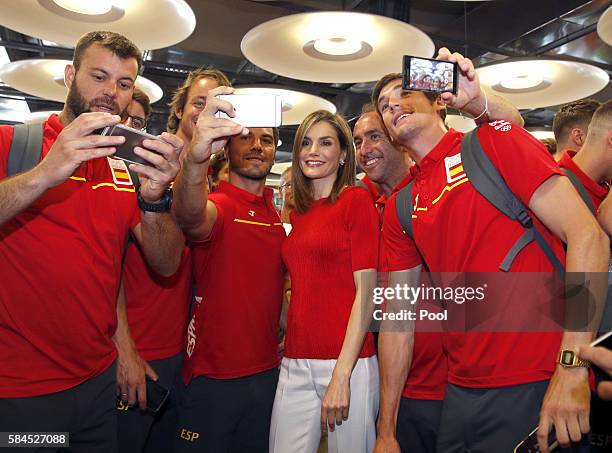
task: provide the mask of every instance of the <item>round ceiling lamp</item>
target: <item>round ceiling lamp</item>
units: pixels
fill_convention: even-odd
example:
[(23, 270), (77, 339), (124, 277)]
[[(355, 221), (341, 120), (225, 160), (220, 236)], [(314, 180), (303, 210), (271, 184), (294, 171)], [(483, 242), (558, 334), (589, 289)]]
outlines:
[(606, 9), (606, 10), (600, 17), (597, 23), (597, 32), (600, 38), (608, 45), (612, 46), (612, 5)]
[(271, 94), (280, 96), (282, 104), (282, 126), (300, 124), (307, 115), (317, 110), (327, 110), (335, 114), (337, 110), (334, 104), (327, 100), (318, 96), (292, 90), (266, 87), (236, 87), (235, 94)]
[[(64, 83), (64, 69), (67, 64), (71, 64), (70, 60), (42, 59), (31, 59), (12, 62), (0, 67), (0, 80), (12, 87), (22, 92), (42, 98), (64, 103), (68, 90)], [(163, 91), (160, 86), (148, 79), (138, 76), (136, 80), (136, 86), (146, 93), (153, 104), (163, 97)]]
[(0, 20), (1, 25), (24, 34), (68, 46), (73, 47), (82, 35), (92, 30), (106, 30), (119, 33), (129, 38), (142, 50), (169, 47), (186, 39), (195, 29), (196, 21), (195, 14), (185, 0), (21, 0), (3, 2)]
[(535, 60), (521, 59), (482, 66), (476, 70), (479, 76), (481, 85), (504, 97), (520, 109), (539, 108), (562, 104), (587, 97), (598, 92), (607, 86), (609, 79), (607, 72), (595, 66), (574, 61), (542, 59)]
[(270, 72), (295, 79), (326, 83), (357, 83), (374, 81), (391, 72), (402, 72), (402, 56), (406, 54), (429, 58), (434, 54), (434, 43), (425, 33), (411, 25), (388, 17), (352, 12), (314, 12), (285, 16), (261, 24), (250, 30), (242, 39), (241, 50), (245, 57), (254, 64)]
[(539, 140), (546, 139), (555, 139), (555, 137), (553, 131), (547, 130), (530, 130), (529, 133)]
[(447, 126), (460, 132), (466, 133), (476, 128), (476, 124), (474, 120), (468, 117), (462, 116), (463, 115), (448, 114), (445, 121)]

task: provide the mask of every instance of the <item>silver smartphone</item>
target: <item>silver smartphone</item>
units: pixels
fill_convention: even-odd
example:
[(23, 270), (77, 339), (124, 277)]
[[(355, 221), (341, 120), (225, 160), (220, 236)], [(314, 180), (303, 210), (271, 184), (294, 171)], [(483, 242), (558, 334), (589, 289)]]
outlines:
[(152, 164), (134, 153), (134, 147), (143, 147), (142, 144), (145, 139), (162, 141), (160, 138), (147, 133), (140, 130), (128, 127), (122, 124), (115, 124), (117, 125), (107, 127), (102, 131), (101, 135), (112, 136), (124, 136), (126, 140), (123, 144), (116, 146), (116, 151), (113, 156), (121, 159), (129, 163), (141, 164), (151, 166)]
[(282, 104), (280, 95), (266, 94), (232, 94), (230, 95), (218, 95), (219, 98), (232, 104), (236, 113), (235, 117), (231, 118), (223, 112), (218, 111), (215, 115), (216, 117), (229, 119), (245, 127), (250, 128), (279, 127), (282, 122)]

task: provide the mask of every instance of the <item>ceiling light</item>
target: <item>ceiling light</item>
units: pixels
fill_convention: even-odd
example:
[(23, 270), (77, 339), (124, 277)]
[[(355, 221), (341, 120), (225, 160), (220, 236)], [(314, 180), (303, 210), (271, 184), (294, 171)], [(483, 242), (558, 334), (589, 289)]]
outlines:
[(531, 74), (523, 72), (524, 73), (519, 73), (510, 75), (505, 77), (499, 82), (501, 86), (508, 89), (515, 90), (522, 90), (531, 88), (535, 87), (539, 85), (543, 82), (543, 77), (537, 74)]
[(1, 18), (2, 26), (26, 35), (67, 46), (73, 47), (80, 37), (93, 30), (106, 30), (122, 34), (128, 38), (142, 50), (164, 48), (172, 46), (184, 40), (191, 35), (195, 28), (196, 20), (194, 12), (185, 0), (18, 0), (16, 1), (2, 1)]
[(497, 94), (502, 95), (519, 109), (541, 108), (563, 104), (590, 96), (604, 89), (609, 84), (609, 75), (605, 70), (582, 62), (544, 58), (537, 59), (513, 59), (482, 66), (476, 69), (481, 85)]
[(53, 0), (58, 6), (75, 13), (90, 15), (99, 15), (108, 13), (112, 9), (113, 5), (110, 0)]
[(330, 12), (315, 12), (287, 15), (261, 24), (250, 30), (243, 38), (241, 44), (242, 53), (250, 62), (269, 72), (296, 79), (327, 83), (355, 83), (375, 81), (385, 74), (402, 71), (402, 56), (406, 54), (429, 58), (434, 54), (434, 43), (424, 32), (409, 24), (389, 17), (353, 12), (334, 11)]
[(319, 52), (330, 55), (347, 55), (354, 54), (360, 51), (362, 47), (361, 42), (353, 39), (340, 37), (335, 37), (331, 38), (315, 39), (314, 48)]
[(606, 43), (612, 47), (612, 5), (606, 9), (606, 10), (600, 17), (597, 23), (597, 32), (601, 39)]
[[(31, 60), (21, 60), (9, 63), (0, 67), (0, 79), (7, 84), (20, 91), (42, 98), (64, 103), (68, 91), (64, 83), (64, 70), (67, 64), (73, 63), (68, 60), (42, 59), (33, 59)], [(157, 84), (139, 75), (136, 80), (135, 85), (147, 94), (153, 104), (163, 97), (163, 90)]]

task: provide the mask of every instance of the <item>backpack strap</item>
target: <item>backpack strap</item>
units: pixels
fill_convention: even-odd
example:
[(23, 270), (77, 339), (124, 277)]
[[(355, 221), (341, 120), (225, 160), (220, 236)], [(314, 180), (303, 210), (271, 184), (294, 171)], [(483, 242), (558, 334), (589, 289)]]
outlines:
[(399, 190), (396, 196), (396, 210), (397, 216), (405, 234), (411, 239), (414, 239), (412, 224), (412, 215), (413, 209), (412, 196), (413, 180), (408, 185)]
[(43, 123), (28, 123), (14, 126), (14, 132), (7, 162), (7, 177), (30, 170), (39, 163), (42, 150), (43, 136)]
[(596, 214), (596, 210), (591, 198), (588, 193), (586, 189), (577, 175), (571, 170), (566, 168), (562, 168), (562, 170), (565, 174), (570, 180), (573, 185), (578, 192), (580, 196), (585, 203), (593, 214)]
[(516, 242), (508, 252), (499, 267), (503, 271), (509, 271), (514, 260), (520, 251), (533, 241), (536, 241), (550, 262), (559, 273), (564, 274), (564, 268), (544, 238), (534, 225), (533, 221), (526, 207), (511, 191), (504, 180), (483, 149), (477, 137), (477, 128), (465, 134), (461, 144), (461, 159), (464, 170), (473, 187), (486, 199), (509, 218), (519, 221), (525, 229), (524, 233)]

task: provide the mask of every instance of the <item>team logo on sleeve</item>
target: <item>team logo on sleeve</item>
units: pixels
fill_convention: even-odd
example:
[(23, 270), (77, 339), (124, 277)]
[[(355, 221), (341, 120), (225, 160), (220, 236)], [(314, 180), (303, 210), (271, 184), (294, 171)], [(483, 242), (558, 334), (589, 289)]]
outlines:
[(461, 154), (456, 154), (456, 155), (448, 157), (444, 159), (447, 181), (448, 184), (451, 184), (461, 179), (466, 178), (466, 176), (461, 160)]
[(125, 163), (123, 160), (107, 157), (113, 180), (116, 185), (128, 185), (132, 186), (133, 182), (131, 176)]
[(490, 123), (488, 124), (496, 130), (496, 131), (500, 131), (505, 132), (510, 131), (512, 127), (512, 124), (504, 120), (498, 120)]

